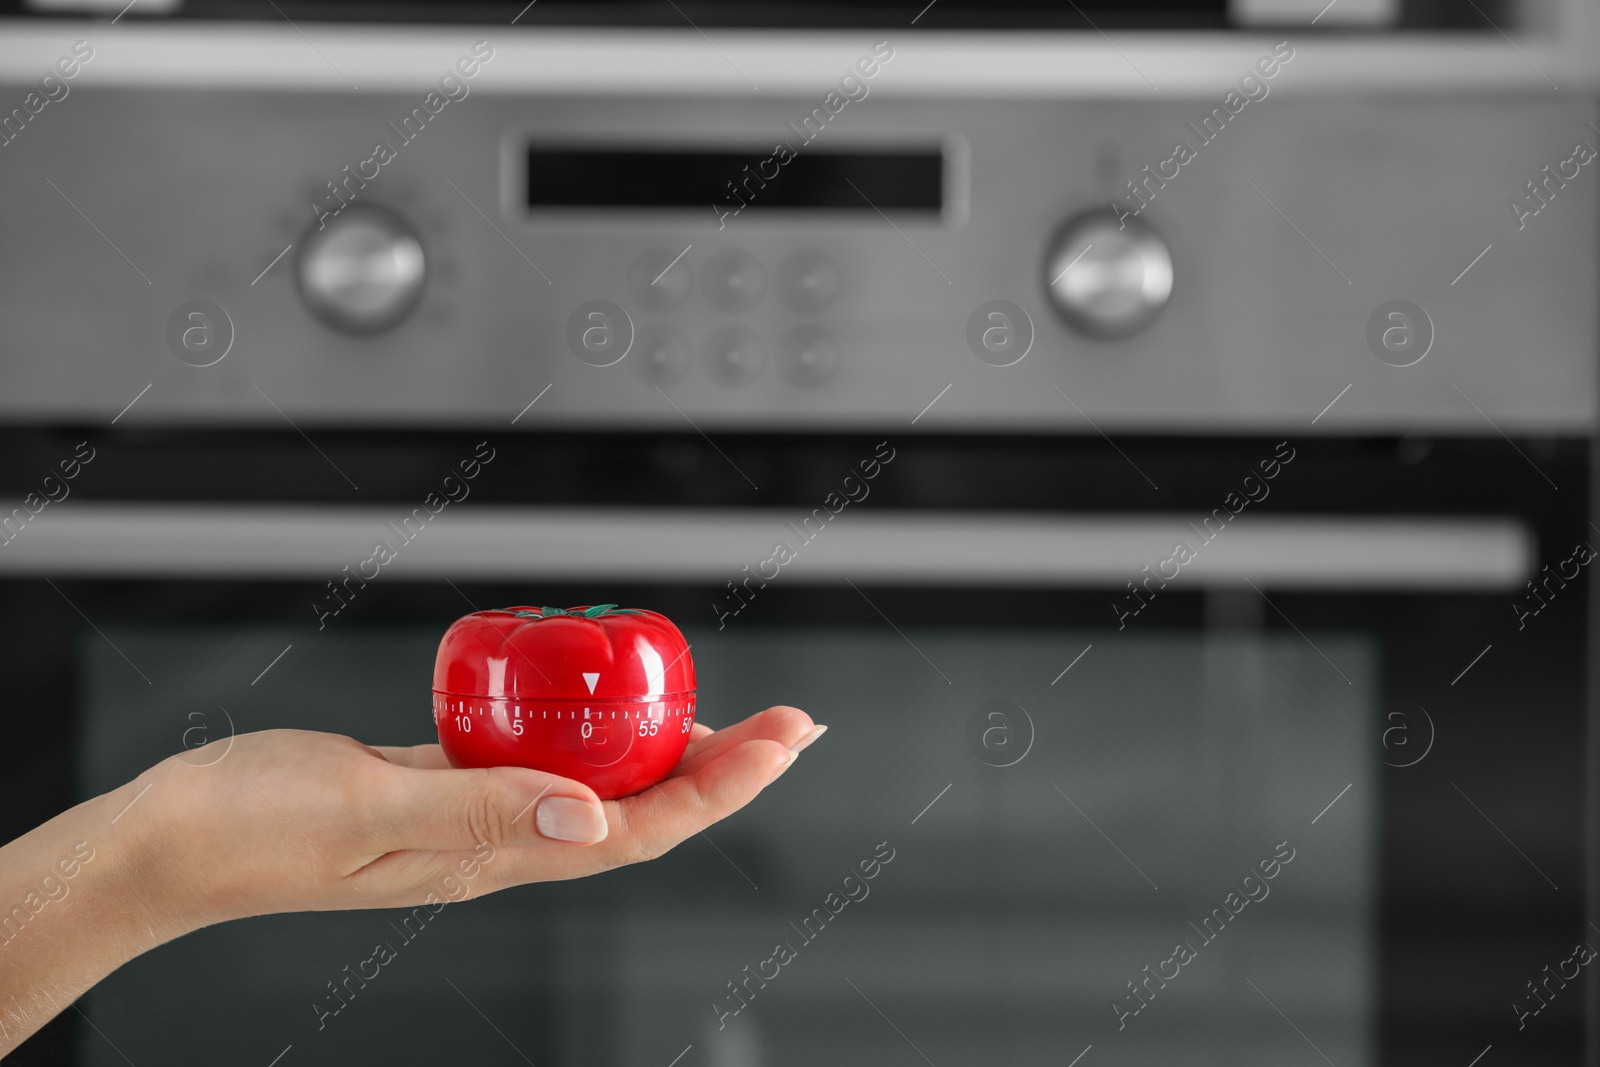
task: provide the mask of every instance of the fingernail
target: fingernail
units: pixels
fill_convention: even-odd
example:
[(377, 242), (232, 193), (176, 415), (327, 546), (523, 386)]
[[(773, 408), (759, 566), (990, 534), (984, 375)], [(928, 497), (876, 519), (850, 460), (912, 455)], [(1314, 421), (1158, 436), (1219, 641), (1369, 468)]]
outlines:
[(565, 797), (551, 797), (540, 802), (536, 811), (536, 824), (540, 835), (555, 840), (587, 844), (597, 843), (605, 839), (609, 831), (602, 808), (583, 800)]
[(817, 740), (829, 728), (825, 725), (816, 725), (803, 737), (790, 748), (791, 753), (798, 754)]

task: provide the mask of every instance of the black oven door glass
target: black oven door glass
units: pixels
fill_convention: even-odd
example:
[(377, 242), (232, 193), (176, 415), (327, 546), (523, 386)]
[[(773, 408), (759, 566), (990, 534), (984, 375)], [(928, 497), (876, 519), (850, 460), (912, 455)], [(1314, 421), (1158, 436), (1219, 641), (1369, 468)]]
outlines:
[[(1065, 1062), (1090, 1042), (1124, 1062), (1179, 1061), (1198, 1051), (1234, 1065), (1297, 1063), (1315, 1046), (1341, 1067), (1372, 1062), (1378, 1009), (1380, 642), (1370, 631), (1156, 630), (1107, 641), (1104, 629), (959, 621), (825, 626), (736, 620), (725, 629), (686, 626), (698, 667), (702, 720), (719, 725), (782, 698), (832, 727), (794, 772), (744, 812), (654, 864), (575, 883), (523, 887), (415, 919), (406, 910), (267, 917), (206, 929), (131, 962), (89, 995), (88, 1013), (134, 1061), (265, 1063), (289, 1044), (294, 1063), (516, 1061), (509, 1044), (536, 1063), (666, 1063), (688, 1045), (699, 1064), (910, 1063), (908, 1041), (941, 1062)], [(294, 728), (343, 732), (376, 744), (430, 740), (429, 676), (440, 624), (341, 622), (310, 638), (299, 623), (110, 624), (78, 634), (82, 788), (103, 792), (178, 749), (246, 730)], [(86, 1067), (122, 1065), (117, 1049), (92, 1039), (83, 1044)], [(216, 747), (188, 757), (203, 775)], [(845, 880), (867, 860), (877, 877)]]

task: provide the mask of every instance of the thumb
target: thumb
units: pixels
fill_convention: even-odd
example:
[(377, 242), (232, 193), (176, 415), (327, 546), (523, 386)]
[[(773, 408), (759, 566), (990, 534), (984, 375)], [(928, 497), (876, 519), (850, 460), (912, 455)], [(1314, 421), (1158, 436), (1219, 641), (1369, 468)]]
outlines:
[(473, 849), (485, 842), (495, 847), (530, 843), (539, 839), (591, 845), (605, 839), (608, 827), (604, 810), (594, 791), (579, 782), (527, 768), (501, 767), (471, 769), (419, 769), (390, 765), (378, 792), (378, 846), (389, 851), (416, 849), (444, 851)]

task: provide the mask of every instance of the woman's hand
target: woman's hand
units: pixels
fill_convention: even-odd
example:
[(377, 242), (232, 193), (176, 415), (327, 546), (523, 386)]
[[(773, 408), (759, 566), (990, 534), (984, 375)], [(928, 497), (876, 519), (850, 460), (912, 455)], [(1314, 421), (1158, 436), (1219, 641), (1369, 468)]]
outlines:
[(407, 906), (445, 898), (460, 884), (473, 896), (523, 883), (579, 877), (655, 857), (747, 804), (783, 772), (817, 733), (809, 717), (797, 709), (777, 706), (717, 733), (697, 723), (683, 758), (670, 777), (638, 795), (604, 803), (582, 783), (526, 768), (451, 769), (437, 744), (408, 748), (372, 747), (339, 735), (284, 730), (242, 735), (174, 756), (110, 796), (126, 804), (149, 782), (151, 791), (121, 821), (150, 825), (149, 876), (167, 910), (154, 925), (175, 933), (228, 919), (273, 912)]
[[(0, 850), (0, 900), (40, 901), (0, 948), (0, 1055), (126, 959), (186, 932), (220, 921), (276, 912), (410, 906), (459, 900), (523, 883), (584, 876), (657, 856), (748, 803), (825, 730), (796, 708), (774, 707), (718, 732), (697, 724), (682, 760), (669, 778), (638, 795), (604, 803), (579, 782), (524, 768), (450, 769), (437, 745), (374, 748), (340, 735), (283, 730), (240, 735), (170, 757), (127, 785), (80, 805)], [(58, 904), (32, 890), (81, 841), (91, 856), (65, 882), (58, 871), (50, 884), (67, 887)]]

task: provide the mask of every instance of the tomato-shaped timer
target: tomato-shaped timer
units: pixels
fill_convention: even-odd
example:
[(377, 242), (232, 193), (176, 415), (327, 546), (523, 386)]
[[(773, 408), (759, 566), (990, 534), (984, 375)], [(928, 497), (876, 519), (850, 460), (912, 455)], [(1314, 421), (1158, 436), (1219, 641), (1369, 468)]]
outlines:
[(581, 781), (606, 800), (634, 794), (664, 779), (682, 758), (694, 720), (695, 677), (687, 643), (673, 622), (656, 612), (602, 605), (565, 608), (519, 607), (473, 612), (452, 624), (441, 640), (433, 676), (433, 711), (440, 745), (455, 767), (523, 766)]

